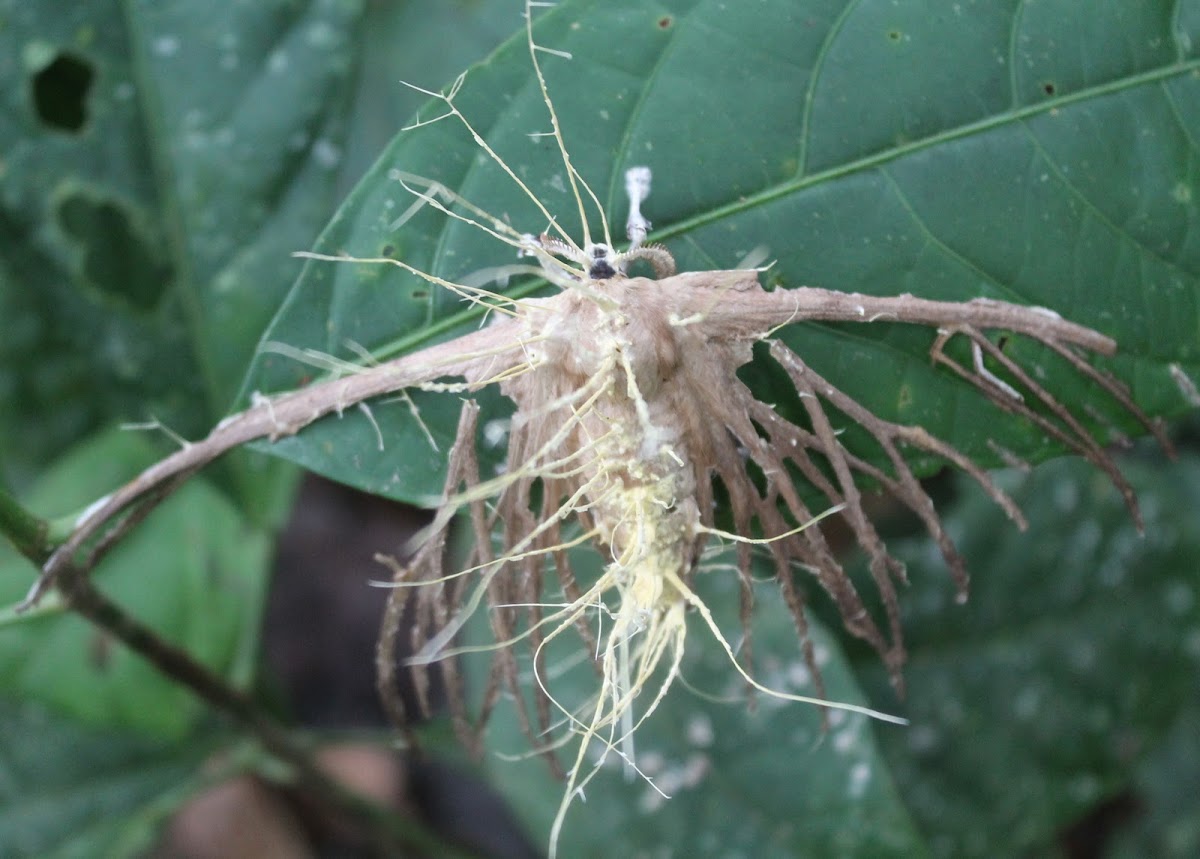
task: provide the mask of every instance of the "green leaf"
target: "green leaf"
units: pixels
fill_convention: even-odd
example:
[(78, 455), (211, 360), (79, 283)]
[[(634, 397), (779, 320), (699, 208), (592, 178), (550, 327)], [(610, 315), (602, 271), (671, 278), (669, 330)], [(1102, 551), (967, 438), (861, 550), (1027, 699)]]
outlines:
[[(781, 701), (759, 693), (750, 704), (743, 680), (697, 615), (691, 615), (682, 677), (634, 735), (634, 761), (670, 798), (666, 799), (640, 776), (626, 772), (615, 752), (567, 813), (559, 842), (559, 856), (769, 856), (920, 857), (927, 852), (880, 755), (876, 737), (906, 729), (841, 711), (828, 712), (829, 731), (823, 731), (821, 711), (810, 705)], [(491, 777), (543, 845), (566, 788), (540, 757), (533, 756), (510, 703), (501, 702), (486, 733)], [(813, 695), (817, 693), (800, 652), (794, 625), (774, 584), (759, 587), (753, 637), (757, 679), (772, 688), (792, 694)], [(593, 665), (579, 659), (580, 640), (570, 629), (547, 648), (547, 687), (560, 702), (584, 702), (595, 695), (600, 682)], [(814, 623), (813, 638), (828, 698), (841, 702), (864, 702), (837, 641)], [(739, 641), (738, 586), (729, 572), (718, 569), (699, 577), (700, 592), (729, 641)], [(657, 687), (652, 681), (639, 698), (635, 717), (640, 717)], [(558, 755), (565, 766), (573, 760), (578, 746), (572, 741)], [(517, 656), (524, 676), (531, 671), (526, 654)], [(586, 766), (596, 762), (601, 748), (595, 744)], [(478, 687), (487, 672), (479, 672), (472, 679)], [(521, 756), (518, 761), (494, 757)]]
[(0, 718), (5, 726), (0, 735), (0, 856), (51, 859), (140, 856), (152, 843), (160, 823), (189, 797), (210, 783), (213, 773), (205, 774), (201, 764), (218, 749), (214, 737), (193, 735), (184, 744), (125, 733), (87, 729), (29, 702), (19, 703), (0, 697)]
[[(183, 487), (113, 549), (93, 574), (97, 585), (130, 614), (238, 685), (248, 685), (255, 667), (258, 625), (264, 600), (270, 544), (265, 534), (251, 526), (225, 497), (204, 481), (194, 480)], [(77, 615), (47, 613), (18, 618), (0, 628), (0, 693), (41, 702), (92, 724), (133, 728), (161, 737), (182, 737), (203, 711), (200, 703), (193, 695)], [(36, 511), (61, 515), (94, 499), (116, 483), (116, 476), (137, 471), (154, 460), (154, 448), (141, 437), (125, 431), (101, 435), (75, 450), (45, 475), (28, 502)], [(6, 545), (0, 545), (0, 605), (19, 601), (38, 571)]]
[(277, 0), (248, 4), (111, 0), (72, 4), (2, 0), (0, 8), (0, 313), (6, 324), (0, 348), (0, 441), (12, 478), (24, 482), (37, 466), (103, 423), (156, 416), (186, 436), (205, 432), (225, 413), (258, 339), (299, 267), (288, 254), (310, 243), (332, 206), (361, 3), (357, 0)]
[(398, 83), (404, 81), (431, 86), (452, 79), (470, 64), (481, 60), (521, 22), (519, 8), (511, 2), (480, 2), (476, 0), (445, 0), (435, 3), (368, 3), (365, 14), (362, 68), (350, 121), (353, 132), (346, 140), (346, 174), (355, 183), (414, 112), (427, 100), (425, 96)]
[[(908, 730), (880, 733), (884, 751), (899, 789), (938, 856), (1013, 856), (1047, 843), (1100, 802), (1128, 788), (1140, 759), (1160, 744), (1172, 724), (1194, 700), (1200, 645), (1200, 580), (1195, 561), (1200, 554), (1200, 534), (1192, 514), (1200, 503), (1200, 458), (1190, 454), (1166, 468), (1135, 460), (1123, 463), (1146, 513), (1146, 535), (1140, 538), (1116, 494), (1081, 461), (1065, 460), (1043, 466), (1025, 479), (1003, 475), (1034, 526), (1027, 533), (994, 525), (998, 514), (974, 488), (959, 483), (968, 497), (945, 519), (973, 570), (969, 604), (953, 606), (936, 551), (926, 540), (891, 543), (907, 566), (912, 586), (901, 601), (909, 659), (906, 669)], [(886, 680), (867, 656), (864, 670), (877, 694), (885, 696)]]
[[(1162, 0), (1131, 6), (1118, 0), (1089, 4), (1083, 26), (1077, 4), (1061, 1), (956, 11), (940, 2), (766, 0), (756, 4), (566, 0), (537, 20), (536, 40), (572, 59), (539, 52), (574, 164), (597, 192), (612, 221), (624, 221), (623, 170), (644, 162), (654, 169), (654, 192), (644, 207), (684, 269), (731, 267), (760, 245), (776, 263), (764, 277), (769, 283), (948, 299), (988, 296), (1043, 306), (1116, 337), (1123, 353), (1107, 364), (1130, 383), (1136, 400), (1151, 414), (1178, 414), (1188, 402), (1171, 372), (1200, 376), (1200, 246), (1191, 227), (1200, 215), (1193, 129), (1200, 126), (1200, 16)], [(319, 252), (393, 257), (450, 280), (512, 261), (512, 249), (429, 209), (403, 220), (413, 199), (394, 178), (395, 169), (434, 178), (523, 231), (542, 231), (546, 220), (451, 117), (399, 135), (342, 206), (316, 246)], [(882, 322), (857, 326), (798, 325), (782, 336), (817, 369), (883, 417), (921, 423), (980, 461), (997, 461), (989, 440), (1032, 462), (1058, 451), (1042, 433), (1001, 412), (927, 358), (932, 332)], [(310, 263), (306, 266), (267, 335), (270, 340), (354, 359), (353, 343), (390, 358), (480, 323), (478, 312), (394, 266)], [(580, 234), (565, 171), (551, 138), (534, 136), (551, 128), (521, 34), (469, 74), (455, 104), (565, 227)], [(385, 446), (364, 416), (350, 416), (271, 449), (343, 481), (409, 501), (441, 490), (435, 463), (404, 471), (416, 450), (438, 459), (403, 405), (375, 409)], [(1053, 357), (1018, 343), (1011, 346), (1064, 399), (1092, 413), (1098, 433), (1129, 418)], [(293, 388), (315, 371), (269, 354), (254, 366), (244, 391)], [(430, 408), (425, 418), (436, 437), (449, 437), (456, 407)], [(429, 122), (446, 109), (434, 102), (420, 116)], [(522, 282), (507, 290), (516, 296), (538, 287)]]

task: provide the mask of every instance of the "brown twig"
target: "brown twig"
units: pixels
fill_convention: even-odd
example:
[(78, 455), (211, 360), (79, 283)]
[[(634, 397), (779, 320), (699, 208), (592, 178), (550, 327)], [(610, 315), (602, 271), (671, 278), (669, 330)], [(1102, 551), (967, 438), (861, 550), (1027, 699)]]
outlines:
[(186, 687), (219, 712), (231, 718), (259, 742), (265, 750), (288, 767), (299, 789), (339, 816), (355, 823), (359, 832), (383, 855), (400, 855), (411, 849), (430, 851), (431, 855), (453, 855), (465, 858), (470, 855), (432, 835), (416, 824), (364, 798), (344, 787), (317, 767), (312, 760), (313, 749), (297, 741), (281, 726), (265, 715), (255, 701), (231, 686), (220, 677), (125, 612), (96, 589), (80, 569), (71, 564), (60, 568), (57, 586), (70, 608), (123, 643), (168, 677)]
[(54, 582), (60, 570), (69, 564), (84, 544), (118, 514), (179, 475), (192, 473), (234, 448), (262, 438), (275, 439), (291, 435), (320, 418), (372, 398), (416, 386), (442, 376), (461, 375), (467, 368), (489, 365), (521, 351), (521, 338), (511, 322), (494, 326), (363, 371), (348, 377), (335, 379), (260, 402), (253, 407), (224, 419), (204, 440), (191, 443), (142, 472), (92, 510), (44, 564), (42, 573), (22, 605), (31, 607)]
[[(299, 789), (336, 814), (356, 823), (360, 833), (383, 855), (398, 855), (415, 848), (435, 854), (467, 858), (472, 855), (442, 840), (417, 825), (347, 789), (314, 765), (310, 748), (294, 739), (285, 728), (267, 716), (256, 702), (124, 610), (94, 587), (87, 574), (120, 539), (149, 513), (154, 505), (148, 503), (120, 521), (90, 552), (83, 567), (72, 562), (59, 565), (56, 583), (67, 607), (127, 646), (166, 676), (193, 692), (197, 697), (244, 728), (267, 752), (289, 767)], [(35, 564), (45, 564), (50, 556), (41, 539), (31, 539), (15, 545), (21, 553)], [(185, 470), (149, 490), (155, 503), (160, 503), (191, 475)], [(49, 529), (44, 523), (30, 534), (43, 535)], [(33, 526), (42, 521), (27, 516)]]

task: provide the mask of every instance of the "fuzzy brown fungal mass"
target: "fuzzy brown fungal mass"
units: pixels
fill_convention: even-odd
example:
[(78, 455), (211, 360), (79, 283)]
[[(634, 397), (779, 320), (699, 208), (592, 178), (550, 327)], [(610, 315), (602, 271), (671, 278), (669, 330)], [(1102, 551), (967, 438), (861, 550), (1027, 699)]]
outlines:
[[(711, 540), (734, 541), (746, 637), (750, 636), (752, 555), (756, 543), (768, 553), (813, 676), (819, 678), (806, 629), (801, 570), (830, 595), (848, 630), (878, 650), (899, 688), (904, 657), (897, 590), (905, 569), (888, 551), (864, 509), (861, 484), (877, 486), (916, 513), (936, 541), (962, 593), (967, 585), (964, 565), (905, 455), (914, 451), (935, 455), (972, 476), (1021, 528), (1025, 523), (1014, 503), (974, 461), (921, 428), (883, 421), (808, 366), (801, 356), (771, 334), (796, 320), (867, 322), (879, 319), (937, 328), (930, 357), (970, 382), (990, 401), (1033, 422), (1108, 473), (1137, 517), (1136, 500), (1108, 454), (1069, 409), (986, 337), (991, 330), (1028, 338), (1053, 349), (1158, 434), (1119, 382), (1088, 365), (1082, 353), (1112, 354), (1114, 342), (1043, 309), (987, 300), (948, 304), (906, 296), (884, 298), (807, 288), (765, 291), (754, 271), (688, 272), (658, 280), (625, 276), (618, 258), (613, 275), (596, 279), (551, 257), (565, 248), (539, 238), (533, 247), (563, 292), (551, 297), (512, 302), (509, 317), (473, 335), (482, 355), (460, 370), (470, 390), (496, 382), (515, 405), (504, 474), (482, 481), (474, 452), (478, 408), (467, 403), (451, 458), (445, 506), (412, 563), (395, 566), (397, 585), (379, 650), (382, 692), (401, 723), (392, 656), (403, 604), (411, 599), (417, 621), (410, 631), (420, 670), (441, 672), (463, 740), (479, 749), (479, 732), (502, 693), (514, 701), (530, 740), (558, 768), (551, 728), (562, 721), (583, 739), (567, 772), (569, 793), (584, 780), (584, 749), (594, 738), (616, 751), (664, 693), (678, 671), (686, 633), (685, 609), (695, 609), (732, 657), (732, 651), (693, 588), (702, 551)], [(485, 604), (495, 639), (492, 676), (480, 712), (468, 713), (453, 655), (454, 637), (470, 614)], [(598, 672), (597, 696), (580, 709), (561, 706), (545, 682), (544, 646), (550, 639), (576, 633)], [(884, 616), (875, 618), (818, 527), (803, 527), (830, 509), (843, 519), (866, 554)], [(808, 420), (790, 421), (757, 397), (738, 376), (759, 341), (794, 388)], [(452, 512), (466, 508), (475, 534), (465, 573), (445, 570), (445, 543)], [(856, 422), (875, 440), (884, 468), (843, 447), (830, 414)], [(608, 562), (598, 579), (577, 578), (567, 549), (584, 541), (596, 545)], [(529, 646), (541, 693), (530, 708), (512, 650)], [(729, 533), (715, 527), (718, 496), (728, 504)], [(947, 347), (954, 338), (965, 340), (968, 363), (952, 358)], [(756, 688), (746, 638), (739, 668)], [(598, 641), (594, 619), (599, 604), (611, 619)]]

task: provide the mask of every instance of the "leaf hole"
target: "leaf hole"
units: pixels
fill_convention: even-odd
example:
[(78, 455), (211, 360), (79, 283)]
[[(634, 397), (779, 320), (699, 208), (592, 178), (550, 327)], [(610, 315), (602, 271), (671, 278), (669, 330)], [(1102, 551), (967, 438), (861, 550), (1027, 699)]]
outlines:
[(153, 310), (172, 279), (172, 268), (158, 255), (150, 240), (135, 227), (126, 208), (112, 201), (96, 199), (83, 193), (76, 192), (62, 199), (56, 209), (57, 220), (63, 232), (80, 250), (80, 263), (77, 271), (86, 286), (139, 310)]
[(391, 257), (395, 251), (395, 247), (391, 244), (386, 244), (381, 247), (380, 254), (383, 257)]
[(87, 100), (95, 78), (94, 68), (86, 59), (70, 54), (59, 55), (32, 79), (33, 103), (39, 119), (50, 128), (64, 133), (77, 134), (82, 130), (88, 119), (88, 107)]
[(900, 42), (903, 36), (902, 32), (898, 30), (890, 30), (887, 35), (888, 39), (893, 42)]
[(673, 17), (668, 15), (667, 15), (660, 18), (657, 23), (659, 28), (665, 30), (670, 28), (673, 24)]
[(1054, 96), (1057, 91), (1056, 86), (1052, 81), (1043, 82), (1042, 88), (1044, 93), (1048, 96)]

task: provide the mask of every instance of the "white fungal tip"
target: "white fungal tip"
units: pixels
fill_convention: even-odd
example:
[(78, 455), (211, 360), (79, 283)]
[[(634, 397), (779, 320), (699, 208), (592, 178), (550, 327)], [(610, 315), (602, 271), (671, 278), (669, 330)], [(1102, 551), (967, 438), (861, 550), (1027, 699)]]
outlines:
[(630, 207), (627, 222), (627, 236), (632, 244), (630, 250), (636, 249), (645, 238), (650, 228), (650, 222), (641, 214), (640, 205), (649, 195), (651, 188), (651, 169), (646, 166), (636, 166), (628, 169), (625, 174), (625, 185)]
[(652, 171), (648, 166), (637, 166), (628, 169), (625, 174), (625, 182), (626, 192), (632, 203), (640, 203), (650, 195)]

